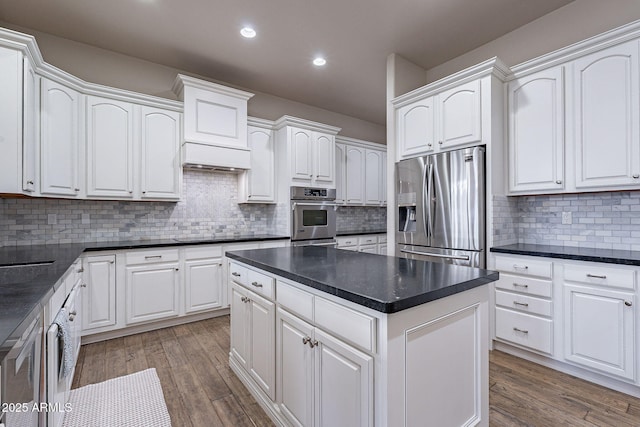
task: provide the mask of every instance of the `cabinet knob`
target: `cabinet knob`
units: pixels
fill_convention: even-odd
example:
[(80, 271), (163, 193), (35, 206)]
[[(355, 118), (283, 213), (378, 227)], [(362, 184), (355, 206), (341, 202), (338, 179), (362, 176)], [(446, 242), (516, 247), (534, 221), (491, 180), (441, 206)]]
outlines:
[(30, 185), (34, 185), (34, 181), (30, 180), (26, 182), (26, 183)]
[(175, 268), (175, 271), (179, 271), (179, 268)]
[(636, 174), (632, 175), (633, 178), (636, 179), (640, 178), (640, 174)]
[[(143, 193), (141, 194), (145, 194), (148, 192), (145, 190), (141, 192)], [(131, 194), (131, 191), (130, 192)]]
[(556, 180), (555, 183), (558, 184), (562, 184), (562, 180)]
[(131, 190), (129, 190), (128, 193), (131, 194), (134, 192)]
[(437, 142), (441, 145), (443, 144), (443, 141), (441, 141)]
[(78, 269), (77, 272), (77, 273), (81, 273), (84, 272), (84, 267), (83, 269), (82, 267)]
[(108, 262), (111, 264), (114, 264), (116, 262), (112, 260)]
[(87, 287), (87, 284), (85, 283), (83, 283), (79, 286), (85, 288)]
[(624, 301), (625, 306), (630, 307), (632, 306), (632, 302), (630, 301)]
[(74, 188), (75, 193), (76, 192), (79, 192), (81, 190), (78, 188)]
[(432, 143), (428, 143), (427, 145), (430, 149), (433, 145)]
[(241, 275), (240, 273), (236, 272), (232, 272), (232, 274), (231, 272), (232, 276), (236, 277), (240, 277)]
[(302, 338), (302, 342), (304, 346), (305, 345), (311, 341), (311, 338), (307, 336), (306, 336)]

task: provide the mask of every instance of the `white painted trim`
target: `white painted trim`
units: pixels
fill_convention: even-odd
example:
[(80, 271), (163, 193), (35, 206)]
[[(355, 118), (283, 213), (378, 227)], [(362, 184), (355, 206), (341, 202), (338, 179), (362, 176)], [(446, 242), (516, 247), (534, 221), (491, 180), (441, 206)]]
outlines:
[(506, 81), (510, 81), (541, 70), (547, 68), (559, 65), (600, 50), (632, 40), (640, 37), (640, 20), (638, 20), (559, 49), (511, 67), (512, 74), (507, 77)]
[(337, 135), (335, 138), (335, 142), (353, 146), (359, 146), (365, 148), (374, 149), (376, 150), (387, 151), (387, 145), (353, 138), (344, 136)]
[(512, 72), (497, 56), (490, 59), (429, 84), (394, 98), (391, 102), (396, 109), (403, 106), (411, 103), (418, 99), (432, 95), (460, 85), (492, 74), (502, 81)]
[(282, 117), (275, 121), (275, 129), (278, 130), (286, 126), (293, 126), (300, 127), (314, 131), (317, 131), (335, 135), (341, 130), (341, 128), (328, 125), (316, 122), (287, 115), (282, 116)]
[(266, 129), (271, 130), (273, 130), (275, 126), (275, 122), (270, 120), (264, 119), (248, 116), (247, 119), (247, 125)]
[(247, 100), (254, 96), (253, 93), (233, 88), (219, 84), (181, 74), (178, 73), (172, 87), (172, 91), (181, 99), (183, 99), (184, 89), (185, 87), (189, 87), (208, 91), (237, 98), (243, 100)]

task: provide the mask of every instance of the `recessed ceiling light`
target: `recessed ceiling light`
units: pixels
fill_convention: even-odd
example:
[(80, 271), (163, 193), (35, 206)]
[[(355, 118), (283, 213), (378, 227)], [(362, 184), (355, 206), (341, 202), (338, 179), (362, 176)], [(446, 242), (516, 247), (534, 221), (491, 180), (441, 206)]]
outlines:
[(324, 66), (326, 63), (327, 62), (325, 58), (321, 57), (317, 57), (313, 60), (313, 64), (316, 66)]
[(248, 38), (253, 38), (255, 37), (257, 33), (256, 32), (253, 28), (249, 27), (243, 27), (240, 31), (240, 33), (243, 37)]

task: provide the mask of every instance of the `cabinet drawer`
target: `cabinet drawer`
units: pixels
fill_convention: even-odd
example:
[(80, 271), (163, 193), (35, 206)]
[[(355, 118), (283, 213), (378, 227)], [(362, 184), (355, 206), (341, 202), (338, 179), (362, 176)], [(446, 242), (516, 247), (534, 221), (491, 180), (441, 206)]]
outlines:
[(496, 304), (508, 308), (539, 315), (551, 317), (552, 315), (552, 301), (535, 297), (517, 294), (496, 289), (495, 300)]
[(360, 245), (377, 244), (377, 236), (360, 236), (358, 239), (358, 244)]
[(378, 236), (378, 243), (382, 244), (386, 244), (387, 242), (387, 235), (385, 234), (383, 235)]
[(313, 310), (314, 296), (311, 294), (295, 287), (281, 281), (277, 281), (277, 302), (282, 306), (286, 308), (290, 311), (302, 317), (312, 321), (313, 319)]
[(222, 257), (222, 245), (210, 246), (204, 245), (202, 246), (188, 247), (183, 249), (185, 259), (193, 260), (198, 259), (217, 258)]
[(511, 274), (501, 273), (499, 280), (495, 282), (495, 288), (500, 289), (507, 290), (527, 294), (551, 298), (552, 294), (552, 282), (548, 280), (535, 279)]
[(508, 341), (543, 352), (548, 354), (552, 354), (552, 322), (551, 320), (496, 307), (496, 337)]
[(234, 262), (229, 262), (229, 279), (245, 286), (249, 285), (248, 284), (248, 269), (245, 267)]
[(164, 262), (172, 262), (180, 260), (179, 259), (178, 249), (166, 249), (162, 250), (140, 251), (126, 252), (126, 265), (155, 263)]
[(247, 283), (248, 282), (246, 286), (254, 292), (264, 296), (273, 300), (274, 298), (274, 279), (271, 277), (258, 272), (253, 270), (248, 269), (247, 279)]
[(597, 285), (612, 286), (630, 289), (634, 289), (635, 278), (634, 271), (630, 270), (615, 268), (596, 266), (566, 264), (564, 268), (564, 280)]
[(356, 235), (356, 237), (350, 236), (352, 237), (337, 237), (336, 240), (338, 249), (339, 248), (351, 246), (357, 246), (358, 244), (358, 239)]
[(496, 269), (503, 272), (512, 273), (529, 276), (536, 276), (544, 278), (551, 278), (552, 270), (552, 262), (548, 261), (524, 258), (497, 256), (496, 259)]
[(316, 297), (314, 303), (315, 324), (320, 327), (355, 344), (368, 351), (375, 352), (375, 347), (376, 325), (375, 318), (334, 303), (322, 298)]

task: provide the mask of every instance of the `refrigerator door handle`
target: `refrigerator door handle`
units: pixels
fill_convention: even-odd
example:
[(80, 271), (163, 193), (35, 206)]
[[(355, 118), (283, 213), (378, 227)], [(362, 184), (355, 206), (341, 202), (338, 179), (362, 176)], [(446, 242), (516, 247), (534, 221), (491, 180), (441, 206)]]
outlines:
[[(429, 240), (431, 230), (429, 226), (430, 222), (430, 213), (429, 204), (430, 196), (429, 198), (430, 190), (429, 178), (431, 171), (431, 164), (425, 165), (423, 180), (424, 184), (426, 187), (426, 191), (424, 191), (421, 197), (422, 201), (422, 216), (423, 226), (427, 237)], [(428, 217), (426, 216), (428, 212)]]
[(427, 196), (427, 202), (428, 210), (427, 208), (428, 217), (427, 215), (428, 220), (426, 228), (428, 229), (427, 234), (432, 237), (433, 233), (433, 213), (432, 204), (434, 196), (433, 192), (434, 180), (434, 167), (431, 162), (428, 166), (427, 189), (428, 187)]
[(469, 261), (470, 260), (470, 256), (462, 256), (450, 255), (431, 253), (421, 252), (402, 249), (399, 252), (404, 253), (424, 256), (428, 256), (438, 258), (461, 260)]

